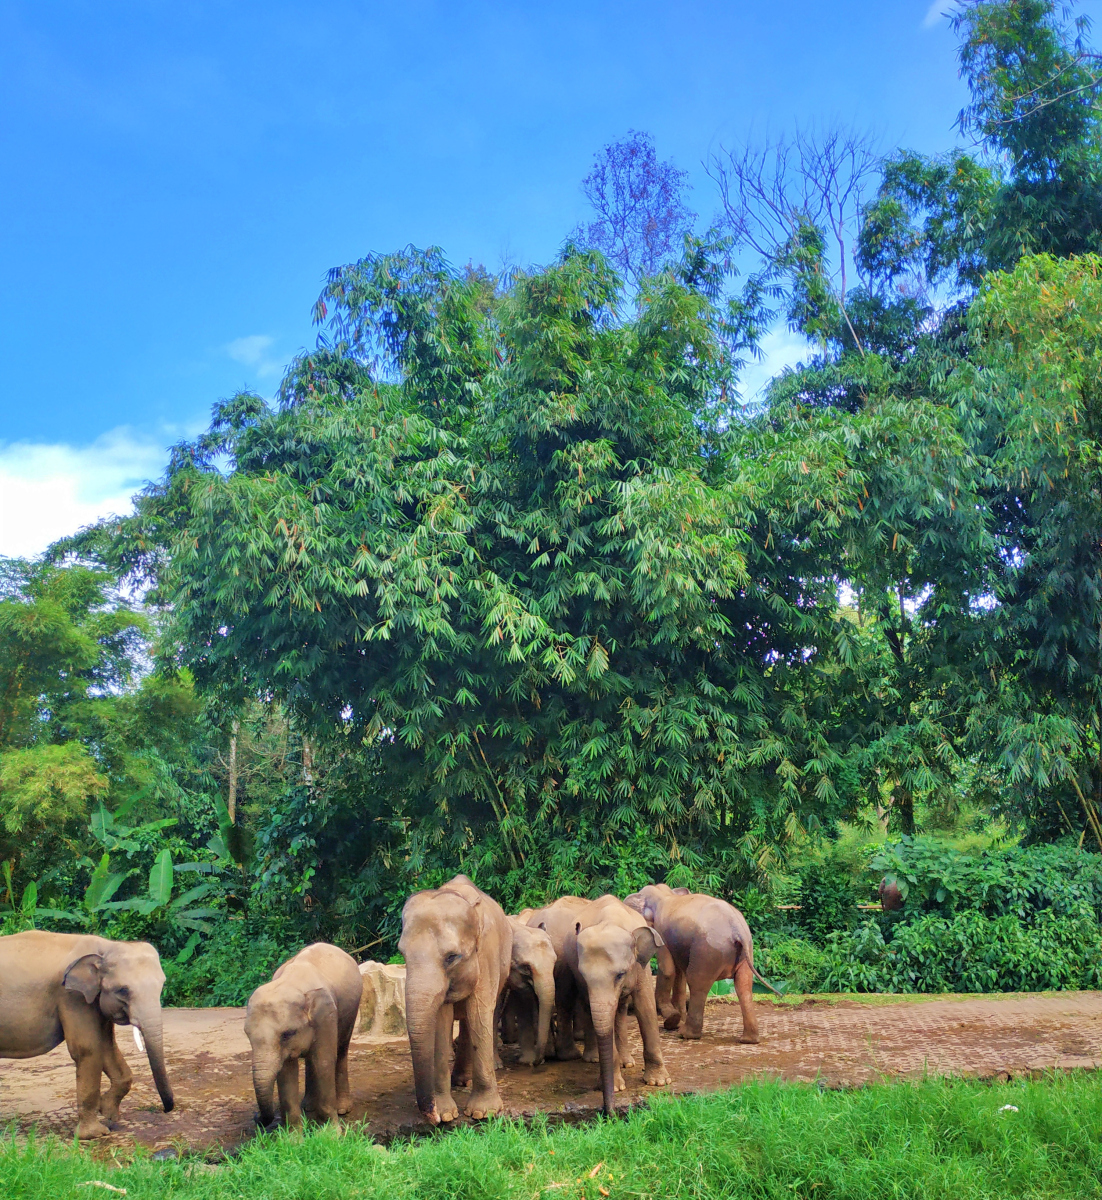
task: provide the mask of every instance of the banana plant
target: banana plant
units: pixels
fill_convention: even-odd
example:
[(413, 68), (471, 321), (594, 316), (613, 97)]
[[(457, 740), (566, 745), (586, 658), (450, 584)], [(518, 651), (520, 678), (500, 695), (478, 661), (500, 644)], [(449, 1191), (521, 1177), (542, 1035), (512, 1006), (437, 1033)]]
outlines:
[(15, 903), (12, 875), (12, 866), (10, 861), (5, 861), (1, 866), (8, 902), (0, 905), (0, 912), (3, 918), (2, 923), (5, 933), (37, 928), (36, 922), (41, 919), (65, 919), (85, 923), (85, 919), (81, 915), (38, 905), (38, 884), (33, 880), (27, 883), (23, 890), (18, 904)]
[[(96, 898), (95, 910), (120, 911), (131, 911), (147, 917), (158, 914), (169, 922), (198, 933), (209, 933), (212, 929), (208, 919), (219, 915), (216, 909), (195, 906), (197, 902), (214, 890), (213, 883), (199, 883), (173, 898), (175, 871), (205, 866), (209, 864), (180, 864), (180, 868), (175, 868), (170, 850), (166, 848), (159, 852), (150, 873), (146, 895), (119, 901), (106, 898), (108, 888), (113, 895), (119, 885), (119, 875), (109, 875), (109, 856), (105, 854), (100, 865), (105, 873), (104, 896)], [(88, 891), (95, 885), (96, 875)]]

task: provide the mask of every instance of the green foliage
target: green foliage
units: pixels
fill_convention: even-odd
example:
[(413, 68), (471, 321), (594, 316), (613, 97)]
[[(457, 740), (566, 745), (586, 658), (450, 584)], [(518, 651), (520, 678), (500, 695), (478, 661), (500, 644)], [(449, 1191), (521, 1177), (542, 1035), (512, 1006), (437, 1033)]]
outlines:
[(1102, 855), (1081, 852), (1067, 845), (993, 849), (972, 856), (951, 849), (937, 839), (920, 837), (915, 839), (904, 838), (881, 849), (870, 862), (870, 872), (896, 883), (903, 897), (902, 919), (909, 921), (921, 915), (934, 914), (950, 917), (968, 910), (992, 918), (1007, 915), (1028, 926), (1049, 910), (1058, 917), (1086, 915), (1102, 921)]
[(302, 940), (290, 921), (266, 918), (247, 918), (224, 920), (218, 923), (212, 935), (202, 941), (194, 953), (181, 953), (163, 963), (166, 975), (163, 1003), (178, 1005), (243, 1006), (255, 988), (268, 981), (278, 966), (302, 947)]
[(800, 871), (799, 904), (799, 923), (816, 942), (824, 942), (835, 932), (848, 930), (857, 920), (856, 893), (853, 879), (845, 868), (829, 855), (805, 865)]
[(623, 1120), (602, 1120), (576, 1127), (501, 1121), (383, 1148), (364, 1138), (321, 1128), (296, 1137), (280, 1134), (252, 1138), (214, 1170), (199, 1172), (189, 1158), (157, 1164), (142, 1156), (119, 1168), (51, 1139), (10, 1137), (0, 1146), (0, 1191), (29, 1200), (76, 1194), (80, 1184), (95, 1177), (141, 1200), (168, 1193), (182, 1200), (219, 1200), (233, 1196), (312, 1196), (332, 1200), (354, 1194), (391, 1200), (473, 1197), (515, 1200), (575, 1187), (577, 1179), (618, 1197), (692, 1196), (701, 1200), (825, 1194), (840, 1197), (952, 1195), (957, 1200), (1005, 1200), (1043, 1195), (1054, 1200), (1098, 1198), (1102, 1161), (1097, 1134), (1102, 1108), (1097, 1082), (1085, 1072), (996, 1087), (973, 1081), (925, 1080), (838, 1091), (797, 1084), (756, 1082), (712, 1096), (656, 1097)]

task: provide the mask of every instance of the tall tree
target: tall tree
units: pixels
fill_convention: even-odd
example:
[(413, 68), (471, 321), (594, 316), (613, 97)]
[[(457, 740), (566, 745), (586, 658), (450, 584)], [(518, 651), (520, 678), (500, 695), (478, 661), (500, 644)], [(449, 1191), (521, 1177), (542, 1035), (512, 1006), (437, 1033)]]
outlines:
[(578, 227), (573, 236), (580, 243), (600, 251), (624, 276), (637, 284), (645, 277), (654, 275), (667, 261), (679, 259), (683, 237), (690, 231), (696, 216), (686, 205), (687, 173), (668, 160), (659, 160), (650, 134), (631, 130), (624, 139), (605, 145), (582, 183), (582, 189), (595, 214), (595, 219)]

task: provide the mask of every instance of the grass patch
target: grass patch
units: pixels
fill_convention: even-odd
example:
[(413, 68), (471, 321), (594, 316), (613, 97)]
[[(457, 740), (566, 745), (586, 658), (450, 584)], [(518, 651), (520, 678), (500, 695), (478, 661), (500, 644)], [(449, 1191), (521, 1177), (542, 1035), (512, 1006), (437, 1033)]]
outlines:
[(834, 1200), (919, 1197), (952, 1200), (1006, 1200), (1011, 1197), (1102, 1197), (1102, 1092), (1096, 1075), (1079, 1073), (999, 1086), (948, 1080), (885, 1084), (849, 1092), (821, 1091), (813, 1086), (758, 1082), (709, 1096), (657, 1099), (627, 1119), (571, 1128), (498, 1121), (386, 1150), (359, 1136), (320, 1130), (298, 1137), (280, 1134), (255, 1139), (238, 1157), (215, 1169), (187, 1160), (155, 1164), (143, 1156), (122, 1167), (111, 1167), (54, 1140), (0, 1140), (0, 1195), (15, 1200), (109, 1200), (118, 1193), (80, 1185), (95, 1179), (126, 1190), (128, 1200), (406, 1200), (491, 1200), (605, 1200), (674, 1197)]

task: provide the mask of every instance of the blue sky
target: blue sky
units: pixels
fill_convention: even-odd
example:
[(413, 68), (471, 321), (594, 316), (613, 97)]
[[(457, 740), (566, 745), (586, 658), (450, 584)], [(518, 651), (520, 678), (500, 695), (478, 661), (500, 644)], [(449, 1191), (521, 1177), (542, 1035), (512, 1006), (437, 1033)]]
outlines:
[(214, 401), (246, 385), (271, 395), (287, 357), (314, 339), (308, 312), (329, 266), (408, 243), (441, 245), (455, 263), (546, 262), (585, 211), (579, 184), (599, 146), (634, 128), (652, 132), (659, 152), (692, 173), (692, 207), (709, 215), (716, 201), (700, 162), (723, 144), (828, 118), (871, 129), (885, 141), (932, 152), (954, 144), (952, 124), (963, 98), (949, 26), (929, 0), (780, 0), (745, 2), (376, 3), (335, 0), (325, 3), (12, 2), (0, 0), (0, 436), (0, 553), (31, 553), (69, 528), (123, 505), (132, 486), (160, 470), (165, 444), (202, 426)]

